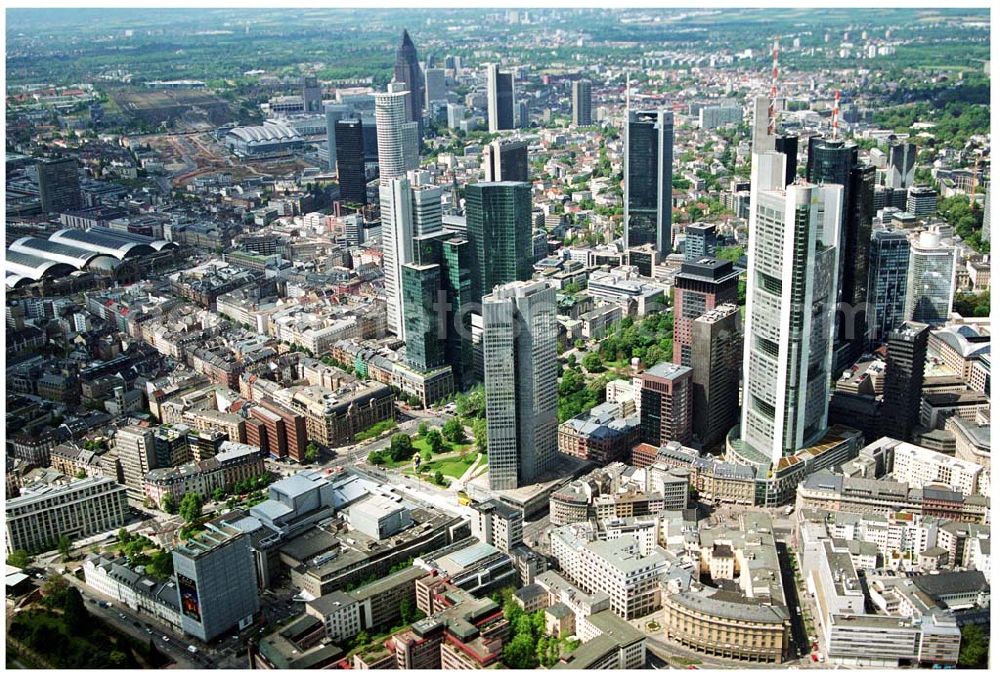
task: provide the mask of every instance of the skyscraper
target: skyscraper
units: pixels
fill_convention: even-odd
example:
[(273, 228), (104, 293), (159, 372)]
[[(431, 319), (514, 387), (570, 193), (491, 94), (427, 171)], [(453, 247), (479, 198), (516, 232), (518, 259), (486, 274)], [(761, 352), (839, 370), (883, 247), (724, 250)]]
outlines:
[(769, 133), (770, 115), (769, 117), (770, 100), (767, 96), (759, 95), (754, 98), (753, 107), (752, 152), (756, 154), (776, 150), (776, 135)]
[(815, 135), (809, 139), (806, 173), (808, 182), (828, 185), (837, 184), (843, 187), (841, 211), (840, 246), (837, 299), (843, 313), (836, 316), (837, 368), (848, 363), (861, 353), (866, 330), (864, 305), (866, 301), (868, 251), (874, 207), (874, 167), (858, 165), (858, 146), (854, 143), (841, 140), (827, 140)]
[(684, 257), (686, 261), (696, 261), (708, 257), (714, 257), (716, 252), (716, 236), (715, 225), (697, 222), (684, 226)]
[(886, 367), (882, 413), (883, 435), (909, 442), (919, 421), (925, 362), (930, 327), (924, 323), (905, 322), (888, 333)]
[(440, 68), (428, 68), (425, 72), (426, 89), (425, 90), (425, 105), (429, 108), (431, 102), (440, 101), (445, 101), (447, 97), (445, 74), (445, 70)]
[(745, 458), (774, 463), (819, 439), (826, 431), (831, 367), (843, 186), (799, 183), (783, 188), (787, 158), (778, 151), (752, 155), (751, 225), (749, 230), (747, 299), (744, 350), (744, 386), (740, 435)]
[(912, 143), (904, 141), (897, 141), (895, 137), (891, 137), (888, 149), (885, 185), (894, 189), (907, 189), (912, 185), (915, 171), (915, 163), (917, 152), (916, 146)]
[(592, 86), (591, 81), (585, 79), (572, 82), (572, 121), (575, 126), (587, 126), (592, 124)]
[(39, 190), (42, 210), (47, 213), (60, 212), (79, 209), (82, 204), (77, 160), (73, 158), (41, 159), (37, 164)]
[(406, 339), (403, 312), (402, 266), (414, 261), (414, 238), (434, 233), (441, 230), (441, 188), (436, 186), (413, 186), (409, 177), (400, 177), (380, 182), (381, 228), (383, 247), (383, 263), (387, 311), (387, 329), (401, 339)]
[(337, 153), (336, 130), (336, 123), (341, 120), (346, 119), (350, 113), (350, 107), (340, 104), (326, 104), (324, 110), (326, 122), (326, 128), (328, 155), (328, 170), (333, 171), (337, 169)]
[(639, 375), (640, 385), (640, 437), (643, 442), (655, 446), (661, 446), (670, 441), (677, 441), (684, 445), (690, 443), (693, 432), (692, 426), (693, 404), (693, 372), (690, 367), (664, 362), (654, 366)]
[(439, 264), (426, 264), (408, 263), (401, 266), (402, 304), (406, 343), (405, 355), (407, 363), (422, 373), (445, 364), (445, 345), (444, 338), (446, 330), (441, 301), (441, 268)]
[(401, 43), (397, 50), (394, 71), (394, 77), (396, 81), (405, 85), (405, 91), (409, 92), (409, 106), (406, 121), (421, 123), (425, 102), (424, 85), (424, 76), (419, 64), (416, 49), (407, 31), (403, 30)]
[(317, 76), (305, 76), (303, 79), (303, 111), (306, 113), (318, 113), (322, 111), (322, 90), (318, 83)]
[(362, 123), (359, 119), (338, 120), (335, 124), (336, 131), (335, 142), (339, 186), (342, 201), (364, 205), (368, 203), (365, 164), (364, 138)]
[(923, 231), (911, 244), (906, 290), (905, 313), (905, 320), (934, 325), (940, 325), (944, 323), (951, 311), (955, 288), (955, 260), (956, 254), (954, 246), (942, 244), (940, 234), (932, 231)]
[(375, 94), (375, 114), (380, 180), (386, 180), (401, 176), (409, 170), (417, 169), (419, 162), (419, 142), (416, 122), (407, 122), (407, 98), (409, 93), (398, 84), (390, 84), (390, 92)]
[(555, 290), (542, 281), (518, 281), (494, 288), (493, 292), (483, 298), (483, 339), (486, 411), (490, 487), (495, 490), (513, 489), (536, 480), (553, 460), (557, 450), (557, 408), (556, 301)]
[(681, 271), (675, 275), (674, 290), (674, 318), (673, 363), (691, 367), (693, 347), (692, 324), (695, 319), (723, 304), (730, 303), (737, 304), (739, 274), (730, 261), (711, 258), (703, 258), (697, 261), (685, 261), (681, 266)]
[(740, 327), (739, 307), (735, 304), (722, 304), (694, 319), (691, 326), (693, 409), (692, 429), (697, 440), (703, 447), (713, 447), (723, 441), (726, 435), (738, 421), (739, 405), (739, 384), (743, 339)]
[(498, 64), (488, 64), (487, 69), (487, 93), (488, 115), (488, 128), (490, 133), (502, 130), (515, 129), (514, 113), (513, 74), (500, 72)]
[(626, 249), (648, 243), (654, 244), (660, 261), (672, 250), (672, 191), (673, 113), (665, 110), (651, 111), (628, 112), (628, 120), (625, 127), (624, 192), (624, 236)]
[(774, 147), (777, 152), (785, 154), (786, 160), (786, 165), (784, 183), (786, 186), (794, 182), (797, 174), (797, 166), (798, 136), (793, 134), (777, 135), (774, 138)]
[(890, 331), (896, 328), (904, 321), (906, 293), (910, 252), (910, 243), (906, 232), (881, 230), (873, 233), (870, 247), (868, 297), (869, 317), (869, 343), (874, 346), (885, 342)]
[(467, 235), (472, 247), (471, 295), (473, 304), (478, 302), (496, 286), (514, 281), (530, 279), (533, 273), (531, 201), (531, 186), (525, 182), (470, 183), (466, 188)]
[(485, 182), (491, 182), (508, 181), (529, 182), (528, 167), (527, 142), (523, 140), (507, 139), (495, 139), (484, 150), (484, 158)]

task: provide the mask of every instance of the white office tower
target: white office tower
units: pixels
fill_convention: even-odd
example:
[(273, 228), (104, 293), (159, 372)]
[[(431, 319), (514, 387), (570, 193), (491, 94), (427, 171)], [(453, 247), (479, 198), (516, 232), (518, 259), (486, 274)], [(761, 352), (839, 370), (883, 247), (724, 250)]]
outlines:
[(557, 447), (557, 410), (556, 297), (555, 290), (542, 281), (519, 281), (496, 287), (482, 301), (484, 369), (490, 489), (509, 490), (533, 482), (555, 458)]
[(400, 83), (390, 83), (388, 92), (375, 94), (375, 113), (380, 179), (387, 180), (405, 175), (406, 171), (419, 167), (419, 131), (417, 122), (407, 122), (407, 104), (409, 94)]
[(752, 137), (752, 151), (754, 154), (775, 150), (775, 135), (768, 131), (770, 120), (769, 112), (770, 102), (770, 98), (762, 95), (754, 98), (753, 122)]
[(347, 118), (350, 114), (350, 107), (343, 104), (328, 104), (325, 104), (325, 114), (326, 130), (328, 153), (328, 170), (332, 172), (337, 170), (336, 139), (336, 122)]
[(951, 310), (955, 288), (955, 264), (956, 254), (954, 246), (942, 244), (940, 234), (933, 231), (923, 231), (911, 243), (905, 306), (905, 320), (936, 325), (944, 324)]
[(403, 340), (401, 272), (403, 265), (412, 262), (413, 234), (412, 194), (409, 181), (404, 177), (380, 181), (381, 230), (383, 247), (383, 264), (387, 311), (387, 330)]
[(421, 183), (426, 173), (410, 172), (405, 176), (380, 182), (381, 230), (383, 249), (383, 264), (387, 312), (387, 330), (405, 341), (402, 313), (402, 266), (414, 262), (414, 239), (439, 232), (442, 228), (442, 191), (440, 187)]
[(746, 459), (760, 463), (775, 463), (818, 440), (826, 432), (836, 301), (841, 200), (843, 188), (839, 185), (792, 184), (783, 189), (786, 157), (781, 153), (773, 151), (752, 155), (748, 271), (741, 437)]

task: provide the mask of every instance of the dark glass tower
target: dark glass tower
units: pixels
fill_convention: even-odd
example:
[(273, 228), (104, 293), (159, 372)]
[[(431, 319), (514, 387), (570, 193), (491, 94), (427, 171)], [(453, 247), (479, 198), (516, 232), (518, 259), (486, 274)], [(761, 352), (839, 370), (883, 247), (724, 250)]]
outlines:
[(775, 137), (775, 150), (786, 155), (785, 181), (785, 185), (793, 183), (796, 177), (797, 166), (798, 139), (797, 135), (779, 135)]
[(869, 344), (873, 346), (878, 345), (886, 341), (890, 332), (903, 322), (904, 317), (910, 253), (910, 243), (905, 231), (876, 231), (872, 236), (869, 251), (868, 283), (869, 329)]
[(858, 146), (854, 143), (841, 140), (828, 140), (815, 136), (809, 139), (806, 175), (809, 182), (820, 184), (837, 184), (843, 186), (841, 218), (840, 254), (838, 276), (838, 302), (842, 311), (836, 315), (834, 368), (838, 369), (856, 358), (863, 349), (864, 338), (866, 334), (864, 305), (866, 301), (868, 248), (874, 211), (874, 168), (858, 165)]
[(883, 435), (909, 442), (919, 421), (924, 370), (930, 326), (922, 323), (906, 322), (888, 334), (888, 340), (883, 407)]
[(529, 182), (528, 166), (527, 142), (520, 140), (510, 140), (498, 139), (490, 143), (485, 150), (486, 182), (508, 181)]
[(409, 99), (408, 120), (418, 122), (422, 120), (424, 104), (424, 77), (418, 61), (417, 52), (408, 32), (404, 29), (401, 43), (396, 53), (396, 59), (394, 71), (395, 81), (406, 84), (406, 88), (410, 93)]
[(364, 135), (361, 121), (357, 119), (338, 120), (335, 124), (336, 135), (335, 139), (339, 184), (340, 182), (341, 201), (365, 205), (367, 201), (364, 148)]
[(480, 303), (483, 296), (492, 292), (494, 286), (520, 280), (530, 280), (533, 271), (532, 248), (531, 185), (524, 182), (505, 182), (468, 184), (466, 191), (467, 235), (472, 248), (471, 269), (471, 294), (473, 303)]
[(672, 179), (673, 115), (671, 111), (651, 111), (629, 112), (625, 133), (626, 156), (625, 161), (624, 232), (626, 249), (649, 243), (655, 244), (660, 261), (672, 250)]
[(415, 369), (421, 372), (426, 372), (445, 364), (445, 343), (443, 339), (441, 309), (439, 302), (441, 283), (440, 268), (439, 264), (426, 264), (411, 263), (403, 265), (401, 278), (406, 344), (406, 360)]
[(77, 159), (71, 158), (61, 158), (63, 159), (40, 160), (37, 165), (39, 191), (42, 210), (47, 213), (60, 212), (79, 209), (82, 203)]

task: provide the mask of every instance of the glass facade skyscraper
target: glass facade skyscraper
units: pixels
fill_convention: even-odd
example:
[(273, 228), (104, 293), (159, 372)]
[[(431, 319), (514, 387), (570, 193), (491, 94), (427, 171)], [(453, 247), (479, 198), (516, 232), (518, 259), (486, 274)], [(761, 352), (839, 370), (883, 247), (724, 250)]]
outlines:
[(660, 261), (672, 250), (672, 191), (673, 113), (665, 110), (629, 112), (625, 128), (624, 193), (624, 236), (626, 249), (649, 243), (654, 244)]
[(910, 248), (909, 240), (905, 232), (880, 230), (873, 233), (869, 251), (868, 283), (869, 329), (869, 344), (874, 346), (885, 342), (889, 332), (900, 325), (904, 319)]
[(471, 293), (473, 303), (478, 302), (496, 286), (514, 281), (530, 279), (533, 273), (531, 199), (531, 185), (524, 182), (470, 183), (466, 188), (467, 235), (472, 247)]
[(366, 185), (364, 139), (362, 123), (359, 119), (338, 120), (334, 123), (336, 131), (335, 136), (336, 159), (341, 200), (348, 203), (367, 204), (367, 192)]

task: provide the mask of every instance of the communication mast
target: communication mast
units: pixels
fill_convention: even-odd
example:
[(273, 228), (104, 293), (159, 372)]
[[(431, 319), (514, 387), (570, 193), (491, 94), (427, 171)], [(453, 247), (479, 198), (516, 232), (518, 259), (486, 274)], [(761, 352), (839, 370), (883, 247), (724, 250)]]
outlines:
[(841, 91), (838, 88), (835, 92), (834, 101), (834, 106), (832, 114), (832, 135), (834, 140), (836, 140), (838, 136), (839, 124), (840, 102)]
[(772, 48), (772, 70), (771, 79), (769, 115), (768, 130), (768, 135), (775, 135), (777, 130), (777, 118), (778, 108), (777, 104), (778, 82), (779, 37), (775, 36)]

